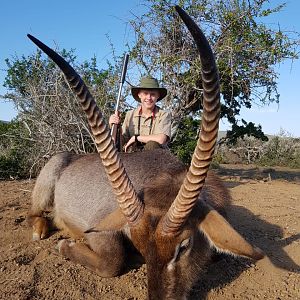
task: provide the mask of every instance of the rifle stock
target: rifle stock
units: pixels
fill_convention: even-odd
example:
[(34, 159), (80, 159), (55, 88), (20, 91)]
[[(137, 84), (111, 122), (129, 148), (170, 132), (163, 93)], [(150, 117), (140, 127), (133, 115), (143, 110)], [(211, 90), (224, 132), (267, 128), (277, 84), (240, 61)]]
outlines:
[(122, 132), (120, 124), (112, 124), (111, 133), (112, 138), (118, 151), (121, 152), (122, 150)]

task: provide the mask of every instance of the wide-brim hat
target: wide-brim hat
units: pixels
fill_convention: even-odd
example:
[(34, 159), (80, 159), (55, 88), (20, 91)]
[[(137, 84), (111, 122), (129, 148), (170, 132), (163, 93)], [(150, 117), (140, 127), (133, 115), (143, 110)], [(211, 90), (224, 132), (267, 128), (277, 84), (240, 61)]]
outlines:
[(134, 86), (131, 88), (131, 92), (133, 97), (136, 101), (140, 102), (140, 98), (138, 96), (139, 91), (142, 89), (153, 89), (158, 91), (160, 95), (158, 99), (156, 100), (158, 101), (162, 100), (167, 94), (167, 90), (164, 88), (159, 86), (158, 80), (152, 77), (146, 76), (148, 77), (142, 77), (138, 86)]

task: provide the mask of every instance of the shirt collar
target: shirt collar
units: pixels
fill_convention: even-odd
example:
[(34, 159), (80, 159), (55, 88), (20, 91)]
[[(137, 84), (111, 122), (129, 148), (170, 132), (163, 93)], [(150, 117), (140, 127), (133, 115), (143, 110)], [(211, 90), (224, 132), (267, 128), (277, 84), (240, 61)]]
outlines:
[[(134, 111), (134, 117), (139, 117), (142, 113), (142, 106), (138, 106)], [(153, 117), (155, 118), (160, 109), (159, 107), (155, 105), (153, 112), (154, 111)]]

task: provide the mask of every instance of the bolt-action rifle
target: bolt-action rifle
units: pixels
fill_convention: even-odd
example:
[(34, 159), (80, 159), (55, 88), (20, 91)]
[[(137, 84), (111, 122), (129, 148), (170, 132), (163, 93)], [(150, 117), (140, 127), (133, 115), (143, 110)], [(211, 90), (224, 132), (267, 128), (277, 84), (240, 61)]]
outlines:
[[(119, 88), (116, 106), (115, 110), (115, 114), (118, 114), (119, 112), (119, 107), (122, 89), (124, 83), (127, 70), (127, 67), (129, 58), (129, 54), (126, 53), (124, 57), (122, 71), (119, 84)], [(121, 136), (122, 134), (121, 129), (121, 125), (119, 124), (112, 124), (111, 133), (113, 139), (116, 147), (120, 153), (122, 150), (122, 140)]]

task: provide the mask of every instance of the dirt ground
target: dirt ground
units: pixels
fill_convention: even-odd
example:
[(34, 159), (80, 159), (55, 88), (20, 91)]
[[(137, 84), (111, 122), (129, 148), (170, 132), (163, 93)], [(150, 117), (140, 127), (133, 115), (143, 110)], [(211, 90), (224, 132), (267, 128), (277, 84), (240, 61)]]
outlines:
[[(265, 169), (252, 166), (228, 165), (222, 167), (217, 171), (231, 191), (234, 201), (229, 211), (230, 222), (244, 237), (265, 251), (267, 257), (256, 263), (248, 260), (224, 255), (220, 260), (209, 266), (205, 275), (194, 288), (190, 299), (300, 299), (300, 170), (291, 170), (280, 168)], [(106, 279), (96, 276), (79, 265), (76, 265), (57, 254), (55, 247), (58, 241), (62, 236), (62, 232), (57, 232), (45, 241), (31, 242), (31, 231), (27, 226), (25, 218), (30, 202), (30, 196), (34, 183), (33, 181), (0, 181), (0, 226), (1, 230), (0, 241), (0, 299), (70, 299), (74, 300), (85, 299), (146, 299), (146, 270), (144, 266), (119, 277)]]

